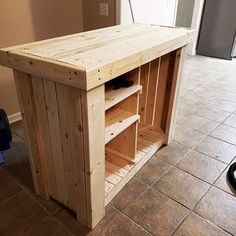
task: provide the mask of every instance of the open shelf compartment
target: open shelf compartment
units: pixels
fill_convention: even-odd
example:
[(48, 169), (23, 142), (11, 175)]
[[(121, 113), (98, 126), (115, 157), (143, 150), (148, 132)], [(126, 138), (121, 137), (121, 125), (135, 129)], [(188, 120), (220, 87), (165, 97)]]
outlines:
[(142, 129), (142, 131), (138, 131), (137, 146), (136, 157), (132, 160), (127, 160), (118, 154), (112, 153), (106, 150), (105, 161), (105, 204), (107, 205), (113, 198), (124, 186), (150, 158), (164, 143), (164, 134), (148, 128), (149, 129)]
[(107, 205), (115, 196), (156, 152), (160, 149), (162, 145), (166, 144), (172, 139), (169, 135), (174, 95), (174, 90), (176, 85), (178, 64), (180, 59), (180, 51), (176, 50), (141, 66), (138, 70), (133, 70), (132, 75), (139, 74), (139, 78), (134, 86), (138, 86), (142, 85), (142, 94), (135, 94), (135, 89), (131, 88), (134, 94), (130, 96), (120, 89), (121, 95), (116, 91), (114, 102), (119, 101), (118, 97), (127, 97), (122, 104), (115, 107), (124, 111), (121, 112), (116, 110), (120, 115), (127, 120), (135, 120), (138, 115), (140, 116), (140, 123), (135, 122), (129, 126), (127, 122), (123, 122), (126, 128), (110, 142), (108, 142), (105, 148), (106, 155), (105, 156), (105, 204)]

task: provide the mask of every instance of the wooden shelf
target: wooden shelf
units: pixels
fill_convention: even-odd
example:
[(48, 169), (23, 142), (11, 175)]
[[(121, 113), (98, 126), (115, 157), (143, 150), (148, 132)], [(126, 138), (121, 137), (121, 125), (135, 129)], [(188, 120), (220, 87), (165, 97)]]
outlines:
[(141, 92), (142, 88), (142, 86), (140, 85), (134, 85), (127, 88), (121, 88), (116, 90), (110, 89), (112, 88), (107, 88), (105, 94), (105, 110), (107, 110), (123, 100), (134, 94), (138, 92)]
[(164, 143), (164, 134), (151, 129), (152, 128), (148, 128), (142, 130), (138, 132), (138, 148), (136, 156), (134, 159), (136, 161), (131, 161), (125, 160), (121, 155), (112, 153), (106, 150), (106, 157), (105, 168), (106, 172), (105, 177), (105, 204), (107, 205), (114, 197), (126, 184), (139, 170), (149, 159)]
[(114, 107), (106, 111), (105, 120), (105, 144), (107, 144), (109, 142), (127, 128), (135, 122), (137, 122), (138, 121), (140, 116)]

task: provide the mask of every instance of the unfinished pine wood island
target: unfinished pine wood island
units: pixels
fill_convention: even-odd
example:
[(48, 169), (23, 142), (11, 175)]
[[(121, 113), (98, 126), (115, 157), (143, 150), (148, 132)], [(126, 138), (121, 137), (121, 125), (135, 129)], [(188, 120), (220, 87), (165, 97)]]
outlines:
[[(105, 213), (105, 207), (113, 198), (162, 145), (170, 142), (173, 137), (177, 102), (186, 45), (193, 40), (195, 34), (192, 30), (151, 25), (133, 24), (112, 27), (46, 40), (29, 44), (7, 48), (0, 50), (0, 63), (13, 69), (18, 96), (25, 127), (30, 156), (30, 160), (36, 193), (46, 199), (53, 198), (76, 212), (78, 221), (92, 229), (103, 217)], [(130, 81), (119, 88), (112, 87), (118, 81)]]

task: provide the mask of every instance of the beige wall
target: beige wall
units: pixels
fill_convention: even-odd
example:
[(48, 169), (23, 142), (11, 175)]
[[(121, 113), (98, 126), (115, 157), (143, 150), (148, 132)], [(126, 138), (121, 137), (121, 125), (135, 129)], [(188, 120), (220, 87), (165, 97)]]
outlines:
[[(0, 48), (43, 39), (79, 32), (83, 30), (82, 4), (82, 0), (23, 0), (17, 1), (1, 0), (0, 7)], [(14, 82), (11, 70), (4, 67), (0, 66), (0, 107), (6, 110), (9, 116), (20, 111), (19, 110)]]
[[(83, 6), (84, 26), (84, 30), (89, 30), (101, 28), (114, 25), (116, 24), (116, 0), (83, 0)], [(99, 3), (108, 3), (109, 7), (109, 15), (107, 16), (100, 16), (99, 7)]]

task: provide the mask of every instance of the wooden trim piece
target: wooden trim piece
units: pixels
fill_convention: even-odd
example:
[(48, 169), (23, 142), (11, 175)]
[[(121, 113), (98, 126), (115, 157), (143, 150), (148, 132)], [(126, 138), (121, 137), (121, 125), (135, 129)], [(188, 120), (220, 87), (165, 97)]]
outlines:
[(43, 60), (39, 57), (24, 53), (16, 53), (10, 52), (0, 51), (0, 60), (2, 65), (10, 67), (36, 76), (44, 78), (46, 75), (46, 79), (48, 79), (82, 89), (86, 89), (86, 74), (85, 69), (78, 66), (74, 66), (67, 64), (48, 59)]
[(47, 167), (44, 149), (43, 143), (42, 130), (40, 130), (39, 119), (37, 114), (36, 103), (34, 95), (32, 83), (32, 79), (30, 75), (14, 70), (14, 76), (17, 89), (18, 97), (23, 119), (26, 132), (26, 137), (28, 142), (29, 156), (34, 183), (36, 193), (40, 195), (46, 199), (49, 199), (49, 193), (48, 186)]
[(86, 225), (91, 228), (92, 228), (102, 219), (105, 214), (105, 197), (104, 193), (105, 185), (105, 137), (104, 133), (105, 127), (105, 113), (104, 109), (105, 93), (104, 84), (88, 92), (83, 91), (81, 92), (82, 104), (83, 131), (84, 139), (84, 151), (85, 169), (86, 197), (87, 217), (87, 221)]

